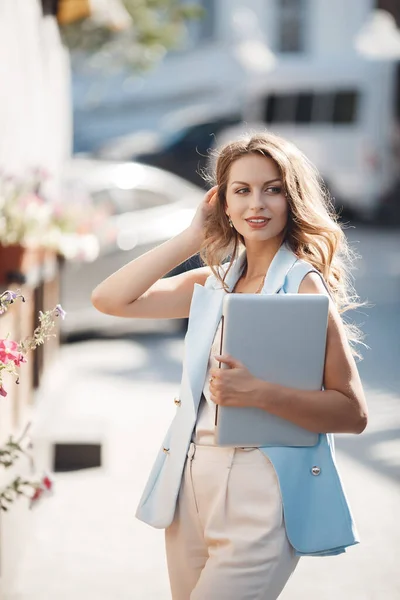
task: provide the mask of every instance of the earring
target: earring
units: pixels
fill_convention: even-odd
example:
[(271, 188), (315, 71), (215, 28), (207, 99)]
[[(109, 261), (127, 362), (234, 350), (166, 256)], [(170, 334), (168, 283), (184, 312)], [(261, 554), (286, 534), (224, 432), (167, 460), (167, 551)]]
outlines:
[(229, 215), (228, 218), (228, 219), (230, 227), (233, 228), (233, 223)]

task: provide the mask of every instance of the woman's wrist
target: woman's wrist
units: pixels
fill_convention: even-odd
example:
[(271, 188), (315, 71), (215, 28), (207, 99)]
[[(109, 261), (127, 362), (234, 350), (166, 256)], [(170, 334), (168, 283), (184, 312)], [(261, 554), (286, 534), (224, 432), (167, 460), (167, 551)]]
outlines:
[(256, 381), (254, 396), (254, 406), (257, 408), (268, 411), (270, 391), (271, 391), (271, 385), (270, 383), (257, 378)]
[(193, 254), (197, 254), (201, 249), (204, 239), (204, 234), (202, 230), (194, 226), (190, 226), (182, 233), (187, 237), (188, 243), (191, 249), (193, 249)]

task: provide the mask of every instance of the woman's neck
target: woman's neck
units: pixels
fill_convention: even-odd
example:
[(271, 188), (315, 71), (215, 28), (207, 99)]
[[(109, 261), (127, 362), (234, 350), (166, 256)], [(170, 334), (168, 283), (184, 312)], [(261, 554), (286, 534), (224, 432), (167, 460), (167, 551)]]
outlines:
[(268, 241), (268, 244), (263, 245), (257, 244), (258, 245), (246, 243), (246, 259), (243, 276), (247, 280), (262, 276), (267, 272), (274, 257), (282, 244), (282, 239), (274, 238)]

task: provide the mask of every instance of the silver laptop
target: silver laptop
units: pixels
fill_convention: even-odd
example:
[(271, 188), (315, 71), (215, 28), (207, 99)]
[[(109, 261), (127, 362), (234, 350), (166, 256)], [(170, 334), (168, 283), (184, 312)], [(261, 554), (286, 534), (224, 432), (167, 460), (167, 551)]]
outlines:
[[(229, 294), (224, 298), (221, 349), (221, 354), (229, 354), (243, 363), (254, 376), (263, 380), (289, 387), (305, 390), (322, 390), (329, 300), (327, 296), (316, 294), (275, 294), (267, 295), (245, 294)], [(216, 405), (215, 443), (224, 446), (247, 447), (270, 446), (312, 446), (318, 442), (318, 434), (302, 428), (285, 419), (270, 414), (264, 410), (252, 407), (225, 407)]]

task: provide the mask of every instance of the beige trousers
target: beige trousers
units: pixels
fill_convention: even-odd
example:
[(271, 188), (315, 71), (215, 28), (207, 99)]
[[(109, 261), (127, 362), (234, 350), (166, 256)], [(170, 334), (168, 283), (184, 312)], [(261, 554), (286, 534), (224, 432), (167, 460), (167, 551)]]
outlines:
[(189, 450), (178, 500), (174, 521), (166, 530), (166, 546), (168, 567), (173, 600), (274, 600), (278, 597), (296, 566), (298, 559), (287, 539), (277, 476), (269, 460), (257, 449), (241, 449), (196, 445), (192, 443)]

